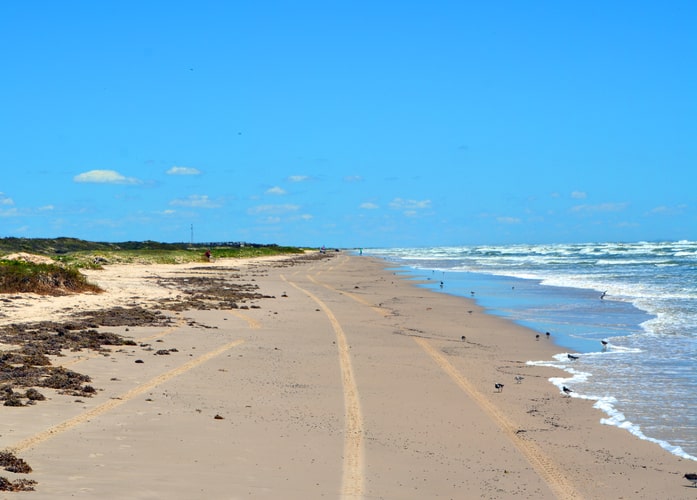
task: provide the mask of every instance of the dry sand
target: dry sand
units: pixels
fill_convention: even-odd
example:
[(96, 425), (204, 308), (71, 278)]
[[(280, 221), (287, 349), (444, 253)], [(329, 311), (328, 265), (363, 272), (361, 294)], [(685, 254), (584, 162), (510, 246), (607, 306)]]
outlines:
[[(336, 253), (321, 259), (224, 260), (205, 265), (108, 266), (105, 270), (89, 271), (89, 280), (107, 290), (102, 294), (59, 297), (13, 296), (2, 302), (0, 326), (40, 320), (65, 321), (77, 312), (116, 306), (153, 308), (172, 316), (173, 324), (156, 327), (133, 326), (99, 327), (137, 340), (137, 346), (113, 346), (110, 355), (84, 351), (51, 358), (53, 362), (90, 376), (98, 392), (93, 398), (79, 398), (43, 390), (49, 399), (28, 407), (0, 407), (0, 448), (12, 450), (34, 469), (29, 475), (2, 472), (10, 481), (25, 477), (37, 481), (35, 492), (2, 493), (2, 498), (205, 499), (269, 498), (472, 499), (485, 498), (696, 499), (697, 493), (682, 476), (697, 471), (697, 463), (675, 457), (654, 444), (636, 439), (624, 430), (599, 424), (603, 415), (587, 401), (566, 397), (546, 380), (560, 371), (525, 365), (528, 360), (548, 359), (559, 350), (547, 337), (535, 341), (536, 332), (483, 313), (472, 301), (425, 290), (386, 269), (382, 261)], [(193, 296), (181, 287), (213, 276), (251, 288), (266, 296), (238, 301), (236, 306), (168, 311), (164, 305)], [(501, 393), (493, 388), (496, 382), (505, 384)], [(171, 350), (170, 355), (156, 355), (157, 350)]]

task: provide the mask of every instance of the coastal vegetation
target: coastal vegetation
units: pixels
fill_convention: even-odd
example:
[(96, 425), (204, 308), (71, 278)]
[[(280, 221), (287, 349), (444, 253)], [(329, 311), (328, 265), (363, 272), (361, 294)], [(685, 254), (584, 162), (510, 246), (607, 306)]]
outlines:
[(190, 244), (186, 243), (164, 243), (152, 241), (111, 243), (86, 241), (74, 238), (36, 239), (11, 237), (0, 239), (0, 261), (0, 293), (26, 293), (55, 294), (89, 292), (99, 292), (98, 286), (90, 285), (78, 269), (98, 269), (107, 264), (175, 264), (213, 260), (219, 258), (247, 258), (288, 254), (302, 254), (305, 250), (295, 247), (254, 244), (239, 242), (227, 242)]

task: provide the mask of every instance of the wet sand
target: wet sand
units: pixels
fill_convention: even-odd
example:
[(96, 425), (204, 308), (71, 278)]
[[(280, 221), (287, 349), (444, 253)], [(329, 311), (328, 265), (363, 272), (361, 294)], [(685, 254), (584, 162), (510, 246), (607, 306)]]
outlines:
[(561, 373), (555, 369), (528, 366), (525, 361), (545, 359), (559, 351), (548, 338), (535, 339), (537, 333), (482, 312), (472, 301), (425, 290), (388, 270), (380, 260), (335, 253), (303, 259), (222, 260), (207, 265), (110, 266), (88, 273), (90, 281), (106, 289), (103, 294), (57, 297), (13, 296), (2, 304), (0, 327), (41, 321), (66, 322), (88, 311), (136, 308), (164, 314), (169, 322), (112, 321), (111, 326), (94, 325), (98, 331), (118, 334), (135, 344), (104, 346), (105, 352), (82, 349), (49, 356), (52, 363), (89, 376), (96, 393), (77, 396), (40, 388), (47, 399), (25, 407), (0, 407), (0, 448), (11, 450), (34, 469), (30, 474), (1, 472), (9, 480), (36, 480), (35, 492), (4, 492), (1, 498), (112, 498), (116, 499), (351, 498), (409, 499), (414, 498), (695, 498), (695, 490), (682, 475), (697, 471), (697, 463), (671, 455), (655, 444), (639, 440), (619, 428), (599, 424), (603, 414), (583, 400), (566, 397), (546, 380)]

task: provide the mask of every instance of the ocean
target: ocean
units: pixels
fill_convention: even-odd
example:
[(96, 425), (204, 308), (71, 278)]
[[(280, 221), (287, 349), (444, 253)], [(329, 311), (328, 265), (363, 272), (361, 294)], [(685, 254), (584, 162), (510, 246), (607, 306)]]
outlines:
[[(426, 286), (440, 292), (473, 298), (490, 313), (502, 316), (540, 332), (545, 340), (547, 331), (560, 350), (552, 360), (528, 360), (530, 364), (556, 366), (569, 374), (549, 381), (560, 389), (565, 385), (573, 389), (572, 396), (590, 400), (605, 413), (602, 424), (618, 426), (640, 438), (655, 442), (670, 452), (687, 459), (697, 460), (697, 241), (608, 243), (365, 249), (362, 254), (381, 258), (406, 273), (426, 281)], [(578, 360), (569, 360), (568, 353), (578, 354)]]

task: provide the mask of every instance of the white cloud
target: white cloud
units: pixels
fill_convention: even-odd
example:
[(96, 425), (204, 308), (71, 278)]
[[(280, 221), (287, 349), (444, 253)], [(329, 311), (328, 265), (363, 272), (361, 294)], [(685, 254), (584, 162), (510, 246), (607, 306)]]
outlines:
[(431, 207), (431, 200), (407, 200), (400, 198), (396, 198), (390, 203), (390, 207), (394, 209), (411, 211), (427, 209)]
[(310, 176), (300, 175), (292, 175), (294, 176), (289, 176), (288, 179), (291, 182), (302, 182), (310, 180)]
[(573, 191), (571, 194), (571, 198), (576, 199), (585, 199), (587, 198), (587, 194), (585, 192), (579, 191)]
[(14, 205), (14, 201), (10, 198), (5, 196), (3, 192), (2, 194), (0, 191), (0, 205)]
[(126, 177), (114, 170), (92, 170), (80, 174), (74, 177), (73, 181), (80, 183), (91, 183), (114, 184), (139, 184), (142, 182), (135, 178)]
[(247, 212), (252, 215), (265, 214), (283, 214), (296, 211), (300, 208), (298, 205), (286, 204), (280, 205), (262, 205), (255, 207), (251, 207)]
[(200, 175), (201, 171), (195, 168), (178, 166), (174, 166), (166, 172), (169, 175)]
[(286, 194), (286, 191), (280, 187), (276, 186), (271, 188), (266, 191), (266, 194), (278, 195), (282, 195)]
[(514, 217), (497, 217), (496, 221), (502, 224), (517, 224), (521, 222), (522, 221), (518, 218)]
[(212, 200), (206, 195), (191, 195), (184, 199), (176, 199), (171, 201), (169, 205), (176, 206), (181, 206), (195, 208), (217, 208), (221, 206), (221, 204)]
[(596, 205), (579, 205), (572, 207), (571, 211), (576, 212), (594, 213), (601, 212), (616, 212), (623, 211), (629, 204), (623, 201), (622, 203), (604, 203)]
[(364, 180), (363, 177), (362, 177), (358, 175), (354, 175), (352, 176), (348, 176), (344, 177), (344, 181), (349, 182), (361, 182)]
[(371, 202), (366, 202), (359, 205), (359, 208), (369, 210), (377, 209), (380, 207), (376, 204)]
[(38, 210), (41, 211), (51, 211), (55, 209), (55, 206), (53, 205), (44, 205), (46, 206), (39, 207)]
[(646, 215), (675, 215), (682, 214), (687, 207), (686, 205), (683, 204), (672, 207), (666, 206), (659, 206), (652, 209)]

